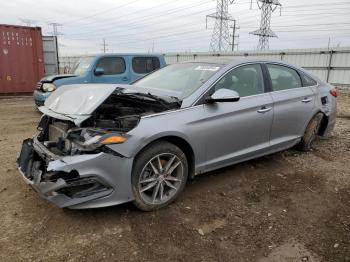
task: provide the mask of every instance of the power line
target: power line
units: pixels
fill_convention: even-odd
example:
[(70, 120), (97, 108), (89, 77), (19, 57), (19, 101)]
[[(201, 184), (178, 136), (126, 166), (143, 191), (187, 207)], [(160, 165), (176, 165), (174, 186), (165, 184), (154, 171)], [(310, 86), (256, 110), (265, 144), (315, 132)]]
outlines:
[[(129, 17), (135, 14), (148, 12), (146, 11), (151, 10), (153, 10), (152, 11), (158, 8), (164, 6), (168, 6), (170, 2), (171, 3), (176, 2), (181, 0), (169, 0), (171, 1), (167, 2), (154, 6), (148, 8), (142, 9), (129, 13), (123, 15), (119, 15), (116, 20), (114, 17), (111, 19), (104, 20), (102, 24), (101, 25), (97, 25), (97, 28), (102, 27), (103, 30), (107, 30), (111, 28), (115, 28), (114, 24), (109, 25), (111, 26), (106, 26), (109, 22), (114, 23), (123, 21), (120, 19), (126, 17), (127, 17), (127, 25), (132, 25), (136, 23), (148, 20), (159, 19), (159, 17), (166, 16), (167, 20), (169, 14), (180, 12), (189, 9), (193, 7), (197, 7), (210, 2), (211, 1), (205, 0), (206, 1), (201, 1), (198, 3), (169, 9), (163, 12), (156, 12), (155, 14), (143, 15), (137, 16), (136, 20)], [(96, 28), (95, 26), (95, 21), (91, 23), (82, 25), (76, 25), (80, 28), (82, 28), (86, 29), (91, 28), (89, 24), (94, 24), (92, 28)]]
[[(186, 35), (190, 35), (190, 37), (186, 37), (183, 41), (187, 41), (191, 38), (196, 39), (198, 34), (203, 38), (208, 38), (208, 36), (202, 36), (205, 32), (199, 30), (200, 24), (188, 27), (186, 23), (178, 24), (171, 26), (163, 27), (151, 30), (154, 22), (152, 24), (151, 20), (156, 19), (160, 20), (158, 14), (165, 17), (165, 19), (169, 19), (167, 13), (177, 13), (179, 8), (177, 8), (172, 12), (169, 10), (155, 14), (150, 15), (152, 18), (146, 19), (150, 16), (141, 16), (136, 19), (135, 18), (133, 23), (130, 23), (130, 19), (126, 25), (135, 24), (137, 25), (133, 27), (128, 26), (128, 30), (138, 28), (144, 28), (148, 26), (150, 30), (144, 31), (144, 30), (140, 33), (135, 31), (131, 33), (130, 32), (121, 34), (116, 33), (115, 36), (118, 36), (117, 43), (124, 43), (127, 45), (130, 43), (136, 43), (140, 46), (140, 42), (151, 40), (153, 41), (154, 37), (149, 39), (146, 34), (143, 38), (142, 35), (148, 32), (157, 34), (164, 30), (172, 32), (174, 34), (158, 34), (155, 39), (164, 38), (159, 42), (173, 42), (171, 43), (182, 41), (182, 40), (175, 36)], [(300, 5), (298, 6), (294, 6), (296, 10), (292, 11), (288, 10), (289, 6), (285, 7), (287, 10), (283, 12), (290, 13), (283, 16), (288, 16), (290, 20), (286, 19), (282, 16), (280, 21), (285, 23), (286, 21), (296, 21), (291, 17), (297, 17), (298, 21), (303, 23), (296, 25), (288, 24), (290, 25), (275, 25), (282, 31), (275, 31), (278, 32), (284, 33), (293, 32), (300, 32), (300, 33), (309, 31), (314, 32), (330, 32), (335, 29), (328, 27), (332, 25), (337, 25), (337, 31), (343, 31), (345, 35), (345, 32), (350, 29), (344, 28), (345, 24), (346, 25), (350, 23), (319, 23), (321, 24), (311, 23), (306, 22), (308, 21), (312, 22), (316, 20), (305, 13), (309, 10), (301, 10), (301, 7), (305, 7), (308, 5)], [(91, 39), (95, 34), (97, 38), (107, 34), (100, 32), (102, 30), (96, 31), (99, 29), (95, 29), (89, 32), (79, 34), (87, 35), (88, 33), (88, 37), (82, 39)], [(124, 29), (119, 29), (125, 26), (121, 24), (117, 31), (104, 28), (104, 31), (108, 31), (108, 36), (114, 36), (109, 33), (120, 32)], [(315, 15), (319, 16), (323, 12), (314, 12), (318, 10), (322, 11), (326, 9), (313, 9), (313, 13), (311, 15)], [(330, 6), (330, 11), (335, 10), (340, 10), (340, 8), (334, 8), (333, 4), (322, 5), (325, 6)], [(199, 29), (196, 30), (183, 32), (183, 28), (189, 29), (190, 27)], [(145, 21), (149, 22), (148, 25), (140, 24), (141, 21)], [(250, 20), (249, 16), (246, 20), (252, 21), (256, 19), (253, 16)], [(289, 30), (287, 29), (295, 26), (300, 28), (295, 28), (295, 30)], [(177, 32), (172, 29), (177, 29), (178, 27), (181, 31), (177, 33)], [(333, 13), (324, 13), (327, 17)], [(334, 4), (339, 6), (343, 3), (334, 3)], [(253, 28), (250, 26), (244, 26), (244, 28)], [(176, 16), (176, 18), (187, 16), (185, 15), (183, 16)], [(303, 14), (299, 13), (298, 15), (298, 11), (303, 12)], [(342, 10), (346, 11), (345, 6)], [(344, 2), (344, 4), (348, 4), (348, 2)], [(131, 39), (134, 35), (135, 39)], [(142, 8), (141, 12), (145, 10)], [(324, 19), (321, 21), (326, 22)], [(339, 14), (338, 12), (333, 14)], [(185, 19), (179, 19), (182, 21)], [(307, 37), (304, 34), (303, 37)], [(244, 23), (245, 25), (248, 23)]]
[(86, 16), (71, 20), (67, 22), (65, 22), (65, 24), (70, 23), (77, 23), (75, 22), (79, 21), (94, 17), (113, 11), (117, 9), (119, 9), (132, 4), (141, 0), (136, 0), (131, 2), (112, 8), (110, 8), (100, 12), (98, 12), (94, 14)]
[[(208, 9), (197, 12), (190, 13), (179, 16), (177, 16), (178, 19), (183, 17), (187, 17), (207, 12), (213, 9), (211, 8), (212, 9)], [(144, 28), (148, 26), (149, 25), (154, 26), (154, 23), (150, 23), (150, 24), (139, 25), (133, 26), (128, 26), (128, 31), (129, 31), (133, 29)], [(117, 30), (113, 30), (109, 31), (109, 34), (113, 33), (114, 35), (119, 37), (127, 35), (126, 36), (130, 35), (131, 34), (122, 34), (118, 34), (119, 31), (124, 30), (119, 28)], [(87, 38), (75, 38), (76, 40), (80, 40), (91, 39), (91, 36), (95, 36), (96, 37), (101, 36), (102, 32), (99, 31), (98, 34), (94, 34), (91, 32), (89, 33), (89, 37)], [(171, 27), (161, 28), (160, 29), (160, 30), (164, 29), (168, 30), (171, 29), (180, 27), (178, 26), (169, 26)], [(197, 27), (202, 25), (195, 24), (196, 28)], [(154, 33), (154, 30), (151, 30), (150, 33)], [(183, 25), (187, 27), (185, 28), (188, 28), (187, 24), (185, 24)], [(155, 31), (159, 32), (159, 28)], [(132, 36), (135, 33), (131, 33)], [(137, 34), (135, 35), (139, 35), (139, 33), (136, 33)], [(144, 31), (142, 32), (146, 32), (148, 31)], [(105, 33), (102, 34), (105, 35)]]
[[(94, 35), (97, 37), (98, 37), (98, 35), (102, 36), (106, 34), (100, 30), (98, 30), (100, 31), (95, 34), (94, 33), (90, 31), (85, 33), (73, 34), (75, 36), (79, 35), (83, 35), (87, 34), (90, 36), (87, 38), (80, 38), (83, 39), (91, 39), (91, 36)], [(134, 29), (144, 27), (147, 25), (137, 25), (133, 27), (130, 27), (129, 25), (128, 29)], [(152, 15), (153, 18), (158, 18), (159, 20), (159, 14), (158, 16)], [(142, 19), (137, 21), (136, 22), (137, 23), (141, 21), (146, 20), (146, 19)], [(113, 30), (112, 32), (115, 32), (123, 30), (121, 29), (116, 30), (118, 31)], [(135, 21), (134, 23), (128, 23), (128, 25), (135, 24)], [(104, 31), (108, 31), (108, 28), (105, 28)], [(151, 25), (155, 24), (153, 23), (149, 24)], [(144, 10), (139, 10), (142, 11)], [(171, 12), (174, 13), (176, 12)], [(169, 13), (168, 11), (167, 13)], [(198, 13), (200, 13), (199, 11)], [(194, 14), (196, 14), (195, 12)], [(160, 15), (162, 15), (161, 13)], [(189, 15), (191, 15), (190, 13)], [(182, 15), (181, 17), (183, 17)], [(149, 20), (151, 19), (147, 19)]]

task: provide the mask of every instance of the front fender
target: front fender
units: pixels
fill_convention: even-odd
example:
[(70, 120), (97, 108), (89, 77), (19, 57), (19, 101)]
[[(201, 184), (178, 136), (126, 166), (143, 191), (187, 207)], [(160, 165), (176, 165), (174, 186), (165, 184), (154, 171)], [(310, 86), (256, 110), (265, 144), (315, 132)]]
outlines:
[(140, 151), (148, 145), (155, 141), (160, 139), (163, 138), (171, 136), (172, 137), (176, 137), (180, 138), (184, 140), (189, 144), (190, 144), (189, 139), (186, 135), (180, 132), (174, 131), (164, 131), (162, 132), (156, 133), (147, 137), (136, 137), (130, 136), (129, 140), (126, 142), (122, 144), (116, 144), (108, 145), (109, 148), (128, 158), (132, 158), (136, 156)]

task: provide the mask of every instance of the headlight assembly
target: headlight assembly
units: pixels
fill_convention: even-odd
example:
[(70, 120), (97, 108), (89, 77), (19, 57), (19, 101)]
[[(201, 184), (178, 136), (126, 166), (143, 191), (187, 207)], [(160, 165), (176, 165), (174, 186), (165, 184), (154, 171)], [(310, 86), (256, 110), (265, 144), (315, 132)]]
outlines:
[(42, 90), (46, 92), (53, 92), (56, 88), (56, 86), (54, 84), (50, 83), (43, 83)]

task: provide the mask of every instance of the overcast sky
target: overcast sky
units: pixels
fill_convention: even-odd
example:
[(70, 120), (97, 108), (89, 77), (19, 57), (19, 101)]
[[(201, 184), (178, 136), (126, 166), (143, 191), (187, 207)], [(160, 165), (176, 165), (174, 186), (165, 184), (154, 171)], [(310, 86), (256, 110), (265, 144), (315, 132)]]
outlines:
[[(0, 23), (7, 24), (25, 24), (20, 20), (29, 19), (35, 21), (35, 25), (41, 26), (44, 34), (49, 34), (53, 31), (47, 23), (56, 22), (63, 25), (58, 29), (62, 33), (59, 37), (61, 55), (87, 54), (101, 52), (103, 37), (107, 44), (108, 52), (147, 52), (152, 50), (163, 53), (168, 52), (181, 52), (190, 51), (195, 52), (208, 51), (214, 23), (214, 19), (208, 20), (207, 30), (205, 15), (215, 12), (216, 1), (212, 0), (101, 0), (97, 1), (83, 0), (62, 0), (58, 1), (40, 0), (1, 0), (0, 17)], [(270, 49), (286, 49), (320, 47), (327, 47), (329, 36), (331, 40), (331, 46), (350, 46), (350, 0), (280, 0), (283, 9), (276, 9), (271, 19), (271, 29), (279, 36), (270, 40)], [(236, 19), (239, 27), (239, 50), (249, 50), (256, 49), (258, 37), (248, 33), (259, 28), (260, 20), (260, 11), (255, 0), (250, 10), (250, 0), (235, 0), (229, 8), (230, 15)]]

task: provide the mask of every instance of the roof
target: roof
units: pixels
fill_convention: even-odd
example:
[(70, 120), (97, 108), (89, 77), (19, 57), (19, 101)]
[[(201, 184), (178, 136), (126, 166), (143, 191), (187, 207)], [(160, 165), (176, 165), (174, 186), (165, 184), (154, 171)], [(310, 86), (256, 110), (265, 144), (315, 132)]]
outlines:
[(92, 54), (81, 56), (77, 56), (80, 57), (101, 57), (120, 56), (151, 56), (155, 56), (159, 57), (160, 56), (164, 56), (163, 54), (153, 53), (100, 53), (96, 54)]
[(236, 57), (231, 58), (223, 57), (212, 57), (208, 58), (201, 58), (184, 62), (182, 63), (209, 63), (226, 65), (231, 64), (237, 64), (251, 62), (275, 62), (285, 64), (288, 64), (281, 60), (262, 59), (264, 58), (258, 57), (246, 57), (248, 58)]

